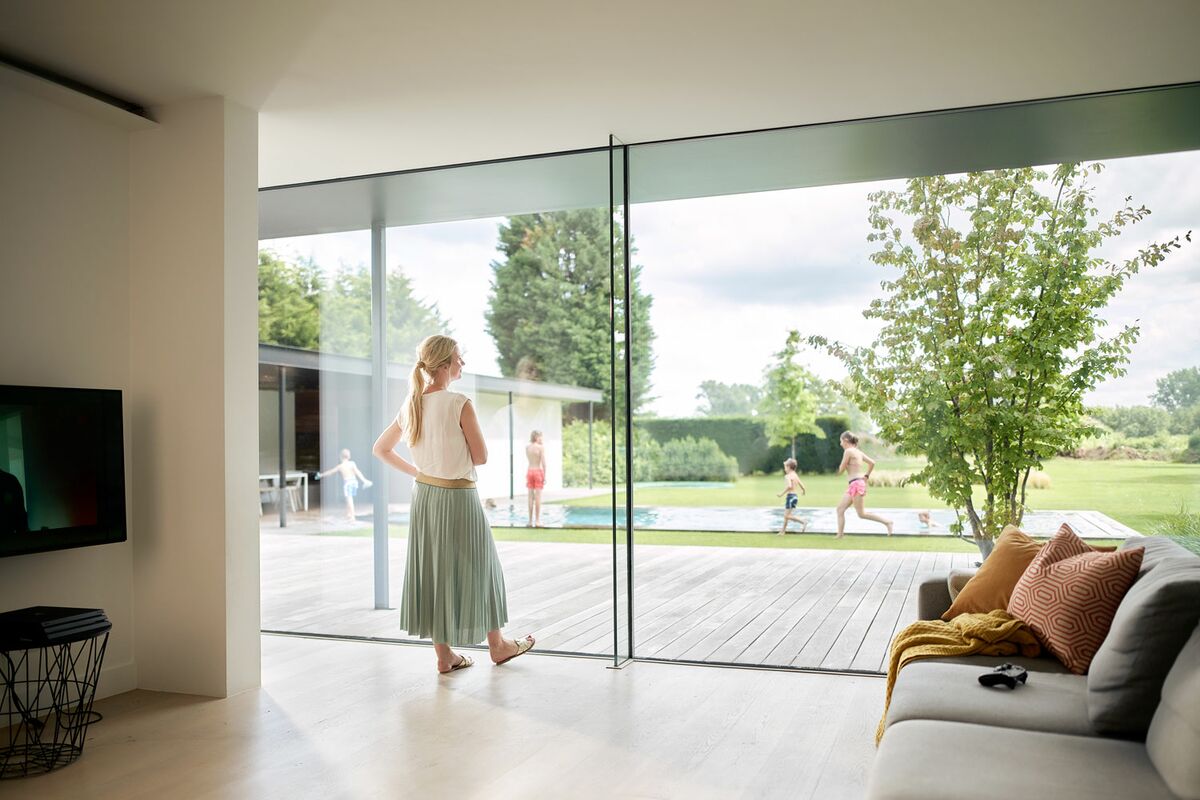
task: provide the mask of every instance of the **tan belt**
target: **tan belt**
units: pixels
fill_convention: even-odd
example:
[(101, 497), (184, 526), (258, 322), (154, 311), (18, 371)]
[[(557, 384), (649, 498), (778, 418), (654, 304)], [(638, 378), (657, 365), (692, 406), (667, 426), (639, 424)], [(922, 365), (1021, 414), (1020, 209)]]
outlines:
[(475, 481), (467, 479), (444, 479), (418, 473), (415, 479), (418, 483), (422, 483), (433, 486), (450, 489), (472, 489), (476, 487)]

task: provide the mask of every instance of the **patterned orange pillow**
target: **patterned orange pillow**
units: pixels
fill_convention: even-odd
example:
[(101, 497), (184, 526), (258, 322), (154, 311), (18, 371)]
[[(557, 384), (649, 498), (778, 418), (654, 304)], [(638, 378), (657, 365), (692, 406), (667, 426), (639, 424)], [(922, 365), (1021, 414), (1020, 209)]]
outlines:
[(1112, 552), (1096, 552), (1083, 541), (1065, 524), (1035, 557), (1014, 588), (1008, 607), (1009, 614), (1028, 625), (1042, 645), (1074, 673), (1085, 674), (1096, 652), (1105, 639), (1118, 606), (1139, 573), (1144, 551), (1141, 547)]

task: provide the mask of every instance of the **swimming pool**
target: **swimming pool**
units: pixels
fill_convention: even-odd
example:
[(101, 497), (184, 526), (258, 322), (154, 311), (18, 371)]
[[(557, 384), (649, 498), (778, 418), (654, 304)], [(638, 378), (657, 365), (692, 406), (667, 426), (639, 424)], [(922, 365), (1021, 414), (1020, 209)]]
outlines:
[[(633, 515), (635, 529), (731, 532), (755, 532), (778, 531), (783, 521), (783, 510), (779, 508), (731, 507), (635, 507)], [(1052, 535), (1063, 522), (1068, 522), (1083, 536), (1123, 538), (1110, 533), (1125, 527), (1096, 512), (1058, 511), (1027, 511), (1021, 528), (1034, 535)], [(547, 503), (542, 509), (542, 526), (549, 528), (609, 528), (612, 521), (612, 507), (571, 506)], [(935, 509), (929, 511), (932, 525), (925, 525), (917, 518), (922, 509), (882, 508), (873, 511), (894, 521), (896, 534), (927, 536), (951, 535), (949, 527), (956, 519), (953, 510)], [(514, 504), (501, 504), (486, 510), (490, 523), (495, 527), (527, 527), (529, 522), (526, 506)], [(807, 522), (807, 531), (827, 533), (836, 531), (836, 513), (834, 508), (797, 508), (793, 514)], [(846, 533), (885, 535), (886, 531), (881, 524), (859, 519), (851, 509), (846, 516)], [(406, 512), (391, 514), (392, 522), (404, 524), (409, 520)], [(620, 505), (617, 510), (618, 518), (623, 522), (626, 510)], [(789, 531), (798, 532), (799, 526), (789, 522)], [(1107, 532), (1101, 532), (1097, 523), (1101, 519)]]

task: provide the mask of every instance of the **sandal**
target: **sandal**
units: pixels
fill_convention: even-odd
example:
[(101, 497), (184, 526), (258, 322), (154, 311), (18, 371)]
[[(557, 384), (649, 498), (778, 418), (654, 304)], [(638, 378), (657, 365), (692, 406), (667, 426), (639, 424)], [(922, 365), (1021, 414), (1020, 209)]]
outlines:
[(471, 667), (474, 663), (472, 659), (468, 656), (460, 654), (460, 661), (456, 664), (452, 666), (447, 670), (438, 670), (439, 674), (449, 674), (455, 671)]
[(532, 635), (528, 635), (523, 638), (514, 641), (517, 646), (517, 652), (511, 656), (494, 663), (497, 667), (527, 652), (532, 649), (535, 643), (535, 639)]

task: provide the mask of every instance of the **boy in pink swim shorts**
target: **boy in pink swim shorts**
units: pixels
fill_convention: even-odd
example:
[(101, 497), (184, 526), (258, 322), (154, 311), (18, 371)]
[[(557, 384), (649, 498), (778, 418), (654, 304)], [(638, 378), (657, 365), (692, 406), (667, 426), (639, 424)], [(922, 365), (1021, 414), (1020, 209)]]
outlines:
[(845, 453), (836, 474), (845, 472), (851, 476), (846, 490), (837, 507), (838, 538), (844, 538), (845, 512), (852, 504), (860, 518), (874, 521), (884, 525), (889, 536), (893, 533), (893, 521), (865, 510), (864, 501), (867, 490), (869, 476), (875, 465), (875, 461), (857, 448), (858, 438), (847, 430), (841, 434), (840, 443)]
[(542, 433), (535, 430), (531, 432), (530, 441), (526, 448), (528, 465), (526, 479), (526, 486), (528, 494), (528, 512), (531, 527), (540, 527), (541, 498), (545, 483), (545, 454)]

